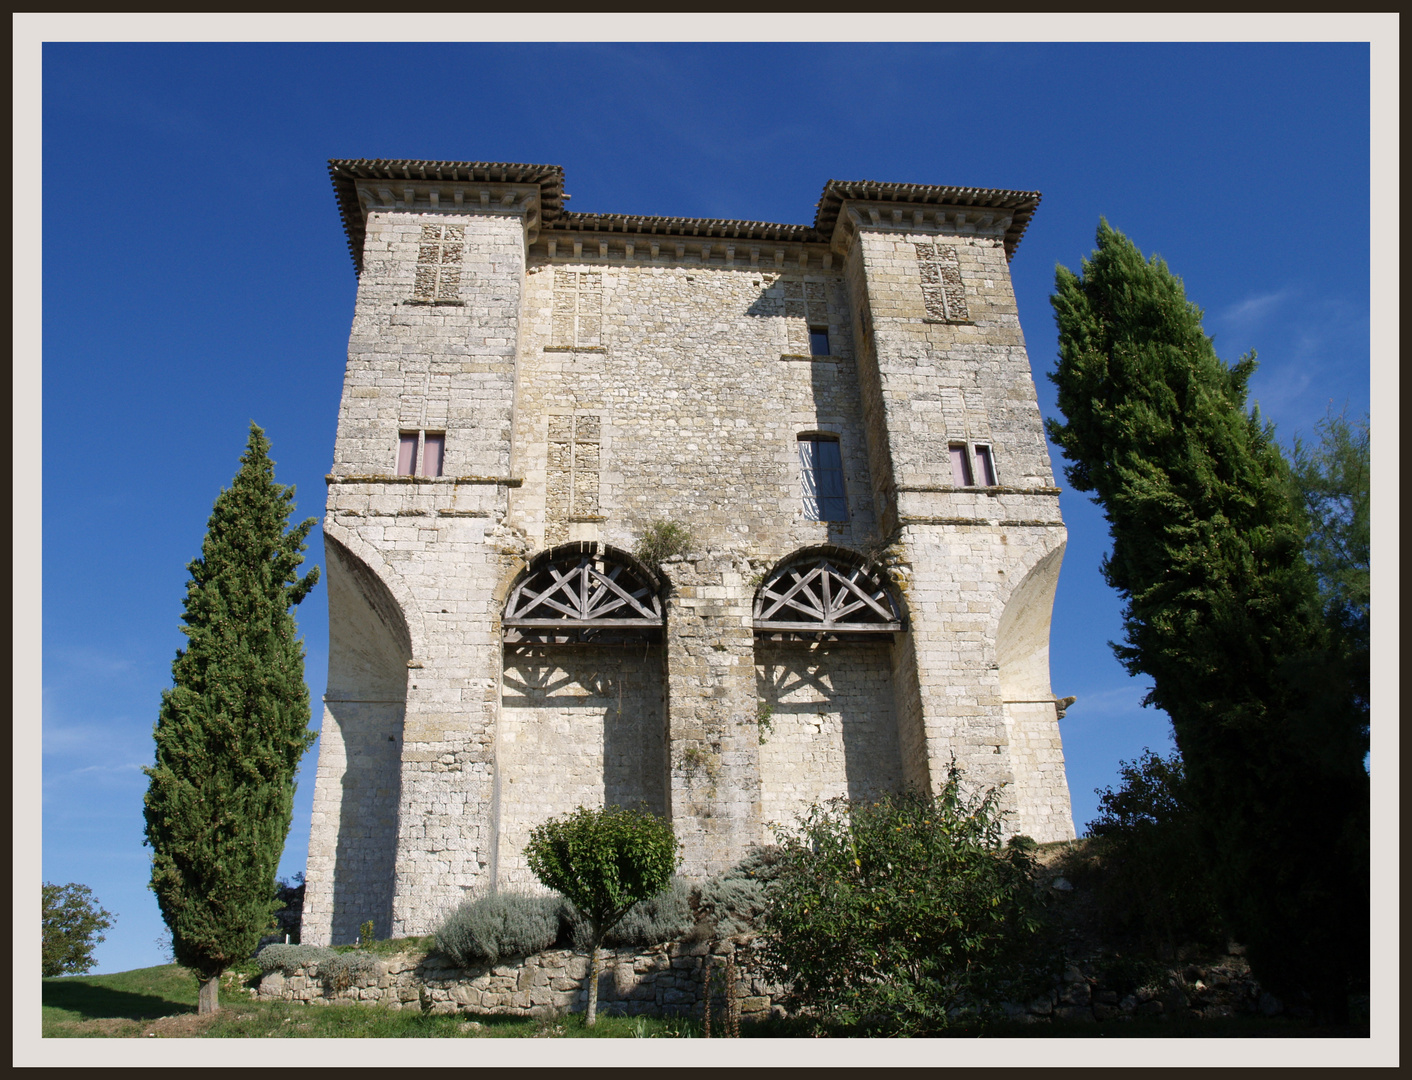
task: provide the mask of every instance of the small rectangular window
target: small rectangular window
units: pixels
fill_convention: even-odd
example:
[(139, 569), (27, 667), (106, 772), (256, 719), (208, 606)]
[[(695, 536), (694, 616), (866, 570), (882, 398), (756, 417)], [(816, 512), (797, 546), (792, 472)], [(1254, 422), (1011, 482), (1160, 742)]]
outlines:
[(825, 436), (801, 435), (798, 440), (804, 501), (805, 517), (810, 520), (829, 521), (847, 521), (847, 515), (840, 447), (837, 439)]
[(400, 438), (397, 468), (397, 475), (410, 476), (415, 474), (416, 469), (419, 435), (415, 432), (410, 433), (402, 432)]
[(975, 448), (976, 461), (981, 484), (987, 486), (996, 486), (997, 482), (993, 465), (990, 447), (978, 444)]
[(445, 437), (444, 433), (427, 433), (424, 440), (423, 463), (422, 475), (434, 477), (442, 475)]
[(810, 345), (810, 352), (812, 356), (831, 356), (828, 331), (826, 327), (810, 327), (809, 331)]
[(964, 444), (951, 444), (949, 448), (953, 481), (954, 485), (958, 487), (973, 486), (973, 478), (970, 459), (967, 448)]

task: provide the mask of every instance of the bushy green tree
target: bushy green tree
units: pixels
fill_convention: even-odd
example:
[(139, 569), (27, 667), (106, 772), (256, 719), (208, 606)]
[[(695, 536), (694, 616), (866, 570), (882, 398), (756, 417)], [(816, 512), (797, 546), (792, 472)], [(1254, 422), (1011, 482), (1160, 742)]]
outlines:
[(593, 809), (581, 808), (561, 819), (551, 819), (533, 829), (526, 850), (528, 865), (541, 883), (565, 896), (588, 921), (591, 933), (587, 1026), (596, 1024), (600, 948), (606, 935), (633, 906), (667, 889), (680, 859), (680, 847), (670, 822), (645, 811), (616, 808)]
[(1296, 436), (1293, 451), (1293, 475), (1309, 519), (1310, 529), (1305, 551), (1319, 581), (1326, 619), (1348, 665), (1348, 676), (1366, 711), (1369, 696), (1371, 579), (1370, 568), (1371, 464), (1370, 428), (1367, 417), (1350, 422), (1344, 412), (1334, 416), (1331, 410), (1317, 426), (1318, 440), (1311, 445)]
[(1164, 758), (1146, 748), (1138, 760), (1120, 762), (1121, 785), (1097, 790), (1100, 815), (1086, 826), (1090, 841), (1085, 850), (1099, 865), (1097, 897), (1107, 931), (1171, 958), (1183, 944), (1224, 945), (1224, 929), (1216, 910), (1209, 849), (1202, 841), (1200, 824), (1192, 806), (1180, 754), (1174, 753)]
[(42, 886), (42, 977), (87, 973), (95, 963), (92, 954), (97, 944), (105, 940), (104, 931), (113, 925), (114, 916), (102, 908), (89, 887), (76, 883), (61, 885), (44, 882)]
[(1131, 241), (1102, 222), (1095, 251), (1077, 275), (1059, 266), (1052, 301), (1059, 329), (1058, 400), (1065, 422), (1049, 421), (1049, 435), (1065, 454), (1070, 483), (1093, 494), (1108, 519), (1114, 549), (1102, 564), (1105, 578), (1122, 596), (1125, 642), (1114, 649), (1129, 671), (1154, 681), (1146, 701), (1168, 712), (1222, 889), (1220, 900), (1233, 932), (1247, 944), (1253, 969), (1267, 986), (1284, 995), (1308, 994), (1322, 1013), (1346, 1014), (1349, 985), (1367, 971), (1368, 925), (1366, 723), (1323, 615), (1316, 575), (1305, 555), (1307, 521), (1288, 467), (1269, 429), (1247, 405), (1247, 384), (1256, 367), (1253, 353), (1230, 368), (1220, 360), (1178, 278), (1158, 259), (1146, 260)]
[(275, 873), (291, 821), (295, 771), (315, 735), (307, 729), (311, 710), (303, 670), (304, 654), (290, 610), (307, 596), (318, 579), (318, 567), (302, 577), (297, 576), (313, 518), (285, 532), (293, 506), (293, 488), (275, 483), (267, 438), (254, 423), (232, 486), (218, 495), (199, 558), (190, 563), (182, 630), (188, 641), (173, 663), (173, 688), (164, 691), (155, 733), (156, 756), (145, 801), (146, 842), (153, 850), (151, 885), (171, 934), (176, 961), (194, 971), (201, 983), (200, 1012), (216, 1011), (218, 977), (224, 968), (251, 955), (277, 907)]
[(998, 790), (967, 794), (954, 759), (939, 796), (905, 795), (869, 803), (840, 799), (809, 809), (794, 830), (777, 827), (778, 850), (766, 891), (766, 958), (774, 977), (789, 985), (796, 1002), (834, 1020), (881, 1032), (912, 1034), (945, 1027), (952, 1009), (997, 1007), (1026, 993), (1028, 977), (1044, 964), (1042, 907), (1033, 884), (1032, 844), (1018, 839), (1004, 846)]

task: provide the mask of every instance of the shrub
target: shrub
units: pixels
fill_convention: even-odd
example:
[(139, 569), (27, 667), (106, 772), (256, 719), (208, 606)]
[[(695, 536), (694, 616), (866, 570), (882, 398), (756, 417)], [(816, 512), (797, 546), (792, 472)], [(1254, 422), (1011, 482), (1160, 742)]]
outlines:
[(85, 885), (70, 883), (61, 886), (46, 882), (42, 886), (42, 977), (85, 973), (95, 964), (92, 953), (97, 944), (106, 939), (102, 932), (113, 925), (114, 916), (99, 906), (92, 891)]
[[(673, 877), (666, 890), (633, 906), (605, 936), (603, 944), (619, 947), (645, 948), (665, 942), (677, 941), (688, 935), (696, 923), (691, 904), (692, 886), (683, 878)], [(566, 902), (566, 913), (571, 921), (571, 941), (576, 951), (587, 952), (591, 946), (591, 923)]]
[(255, 963), (263, 973), (278, 971), (286, 975), (294, 973), (299, 968), (307, 969), (316, 965), (322, 965), (338, 954), (331, 949), (305, 944), (269, 944), (255, 956)]
[(558, 896), (533, 896), (510, 893), (495, 893), (464, 903), (448, 916), (435, 935), (438, 949), (464, 968), (494, 964), (507, 957), (531, 955), (554, 946), (559, 936), (563, 899)]
[(1097, 789), (1101, 814), (1086, 826), (1092, 839), (1087, 850), (1100, 872), (1093, 876), (1101, 916), (1109, 930), (1140, 945), (1172, 957), (1180, 944), (1221, 944), (1224, 940), (1210, 868), (1210, 847), (1202, 841), (1199, 822), (1189, 806), (1182, 760), (1176, 752), (1164, 759), (1147, 748), (1138, 760), (1120, 762), (1120, 787)]
[(742, 861), (723, 874), (708, 880), (699, 890), (697, 901), (697, 917), (711, 938), (725, 938), (757, 929), (767, 909), (767, 887), (776, 875), (780, 857), (779, 848), (756, 848)]
[(825, 1019), (898, 1034), (919, 1033), (947, 1026), (960, 1010), (986, 1011), (1030, 992), (1043, 938), (1042, 904), (1032, 883), (1033, 859), (1023, 844), (1003, 847), (997, 790), (970, 797), (963, 792), (961, 771), (952, 760), (945, 786), (938, 796), (906, 795), (869, 803), (835, 800), (802, 816), (796, 833), (776, 830), (781, 846), (777, 875), (767, 890), (766, 957), (772, 976), (789, 985), (796, 1004), (816, 1009)]
[(336, 992), (344, 990), (353, 985), (360, 976), (375, 974), (378, 962), (372, 954), (359, 950), (342, 953), (335, 953), (330, 957), (319, 962), (318, 975), (328, 989)]
[(665, 559), (685, 553), (694, 541), (694, 537), (687, 528), (671, 521), (659, 520), (648, 524), (634, 549), (634, 554), (640, 561), (654, 570), (658, 570)]
[(681, 857), (671, 822), (644, 811), (608, 807), (595, 810), (582, 807), (561, 819), (551, 819), (533, 829), (526, 850), (528, 865), (541, 883), (562, 893), (589, 922), (591, 931), (586, 1027), (595, 1025), (599, 969), (598, 950), (606, 935), (636, 903), (655, 896), (667, 887)]

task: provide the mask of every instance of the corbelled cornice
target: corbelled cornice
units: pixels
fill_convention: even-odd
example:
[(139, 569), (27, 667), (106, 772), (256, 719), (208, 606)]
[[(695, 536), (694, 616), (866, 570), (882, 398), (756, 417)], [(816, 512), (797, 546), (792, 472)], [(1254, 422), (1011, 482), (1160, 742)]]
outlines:
[[(856, 227), (905, 228), (926, 224), (932, 229), (975, 231), (976, 225), (991, 235), (1002, 234), (1007, 259), (1012, 257), (1041, 198), (1038, 192), (865, 181), (827, 181), (812, 226), (738, 220), (572, 212), (564, 210), (563, 169), (559, 166), (503, 163), (357, 159), (329, 161), (329, 170), (356, 271), (361, 272), (366, 212), (383, 208), (422, 212), (508, 209), (525, 215), (528, 238), (540, 232), (549, 237), (584, 233), (729, 239), (794, 244), (830, 244)], [(857, 213), (857, 204), (865, 204), (866, 218)], [(528, 186), (537, 186), (538, 195), (524, 193)]]

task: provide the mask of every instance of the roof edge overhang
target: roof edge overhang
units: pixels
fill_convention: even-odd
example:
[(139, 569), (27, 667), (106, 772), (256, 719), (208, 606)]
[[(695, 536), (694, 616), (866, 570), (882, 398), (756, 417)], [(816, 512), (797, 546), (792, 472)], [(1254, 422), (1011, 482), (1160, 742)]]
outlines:
[(463, 183), (534, 184), (540, 187), (539, 218), (545, 232), (585, 231), (648, 235), (707, 237), (801, 243), (831, 243), (845, 201), (907, 204), (998, 212), (1010, 219), (1002, 237), (1007, 260), (1012, 258), (1042, 196), (1037, 192), (868, 181), (828, 181), (823, 190), (813, 225), (719, 219), (574, 212), (565, 211), (564, 174), (561, 166), (507, 163), (376, 159), (330, 159), (328, 167), (355, 270), (361, 274), (365, 218), (357, 193), (357, 180)]
[(374, 159), (329, 159), (328, 167), (355, 270), (361, 274), (365, 219), (356, 190), (356, 181), (360, 179), (398, 181), (463, 183), (536, 184), (540, 187), (539, 210), (541, 221), (548, 223), (562, 215), (565, 196), (563, 189), (563, 170), (561, 166), (507, 163)]
[(833, 235), (844, 201), (914, 204), (918, 207), (930, 206), (1000, 212), (1011, 219), (1003, 238), (1007, 261), (1011, 259), (1041, 199), (1040, 192), (949, 186), (829, 180), (819, 201), (813, 229), (821, 236), (829, 237)]

